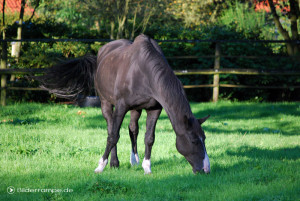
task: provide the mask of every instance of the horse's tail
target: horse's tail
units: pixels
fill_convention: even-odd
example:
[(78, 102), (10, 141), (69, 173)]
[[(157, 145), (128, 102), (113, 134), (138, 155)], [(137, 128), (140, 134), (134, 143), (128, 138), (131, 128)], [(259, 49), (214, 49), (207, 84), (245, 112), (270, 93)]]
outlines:
[(97, 57), (92, 55), (87, 56), (67, 61), (57, 65), (52, 66), (51, 68), (47, 69), (45, 74), (41, 76), (34, 76), (33, 78), (41, 83), (40, 87), (47, 90), (51, 93), (55, 94), (59, 97), (70, 99), (76, 99), (80, 93), (80, 95), (88, 95), (94, 87), (94, 74), (96, 70), (97, 66)]

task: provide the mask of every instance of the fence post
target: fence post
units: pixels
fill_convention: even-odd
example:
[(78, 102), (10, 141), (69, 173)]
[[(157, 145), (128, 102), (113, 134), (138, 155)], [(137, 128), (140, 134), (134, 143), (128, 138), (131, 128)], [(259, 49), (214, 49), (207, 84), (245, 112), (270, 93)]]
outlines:
[[(7, 79), (7, 75), (2, 75), (1, 78), (1, 98), (0, 102), (2, 106), (5, 106), (6, 104), (6, 93)], [(2, 43), (2, 48), (1, 59), (0, 68), (2, 69), (6, 69), (7, 67), (7, 43), (8, 42), (4, 41)]]
[[(221, 43), (217, 42), (215, 44), (215, 56), (214, 69), (216, 73), (220, 68), (220, 63), (221, 51), (220, 44)], [(213, 102), (217, 102), (218, 101), (219, 93), (219, 74), (214, 74), (213, 81), (213, 86), (214, 84), (213, 91)]]

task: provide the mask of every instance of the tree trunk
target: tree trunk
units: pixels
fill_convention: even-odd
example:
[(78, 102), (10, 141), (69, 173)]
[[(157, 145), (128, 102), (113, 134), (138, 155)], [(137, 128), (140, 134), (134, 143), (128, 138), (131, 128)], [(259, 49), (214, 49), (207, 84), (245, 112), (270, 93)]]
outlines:
[[(292, 37), (290, 37), (288, 31), (285, 29), (283, 27), (280, 21), (280, 18), (276, 12), (276, 9), (272, 0), (267, 1), (269, 2), (271, 13), (272, 14), (275, 25), (279, 31), (279, 33), (283, 36), (284, 40), (298, 40), (299, 38), (298, 30), (297, 26), (297, 22), (299, 14), (299, 5), (298, 0), (290, 0), (290, 5), (291, 9), (290, 14), (291, 15), (290, 19), (291, 23)], [(295, 55), (299, 52), (299, 48), (297, 44), (295, 43), (286, 43), (287, 51), (290, 56), (294, 56)]]
[[(125, 6), (124, 4), (123, 6), (124, 2), (118, 2), (118, 6), (117, 6), (119, 11), (121, 11), (121, 9), (123, 9), (123, 13), (121, 14), (119, 13), (117, 20), (118, 18), (118, 26), (117, 39), (119, 39), (123, 37), (123, 32), (125, 27), (125, 23), (127, 18), (129, 7), (129, 1), (131, 0), (125, 0)], [(124, 8), (120, 8), (122, 7), (124, 6)]]
[[(5, 41), (3, 41), (1, 45), (2, 45), (1, 59), (0, 66), (1, 69), (6, 69), (7, 67), (7, 42)], [(7, 79), (6, 75), (2, 75), (1, 78), (1, 99), (0, 101), (2, 106), (5, 106), (6, 104), (6, 87)], [(6, 39), (5, 34), (5, 0), (3, 0), (2, 9), (3, 7), (2, 16), (2, 32), (3, 40), (5, 40)]]
[[(151, 17), (152, 13), (153, 10), (151, 8), (150, 10), (147, 14), (145, 11), (144, 18), (142, 24), (142, 33), (144, 33), (145, 32), (149, 21)], [(149, 5), (150, 8), (152, 6), (150, 5)], [(147, 4), (146, 9), (148, 6), (148, 5)]]
[[(21, 6), (19, 19), (17, 31), (17, 40), (21, 40), (22, 38), (22, 28), (24, 13), (25, 6), (26, 0), (22, 0), (21, 2)], [(16, 60), (18, 63), (20, 54), (21, 48), (21, 42), (16, 42)]]
[(99, 35), (101, 34), (101, 21), (102, 20), (98, 19), (96, 20), (95, 21), (95, 25)]
[(111, 19), (110, 24), (110, 39), (114, 39), (114, 33), (115, 23), (113, 19)]
[[(291, 9), (290, 12), (291, 30), (292, 36), (292, 40), (298, 40), (300, 39), (298, 31), (298, 28), (297, 21), (299, 18), (300, 17), (299, 4), (298, 0), (290, 0), (290, 5)], [(294, 56), (295, 54), (296, 56), (299, 52), (299, 44), (298, 46), (295, 42), (293, 45)]]
[(136, 28), (135, 30), (136, 22), (137, 10), (137, 6), (134, 13), (132, 28), (131, 35), (130, 36), (130, 40), (133, 40), (134, 39)]
[(39, 7), (40, 1), (41, 0), (37, 0), (32, 14), (28, 21), (31, 22), (31, 21), (35, 14), (36, 9)]

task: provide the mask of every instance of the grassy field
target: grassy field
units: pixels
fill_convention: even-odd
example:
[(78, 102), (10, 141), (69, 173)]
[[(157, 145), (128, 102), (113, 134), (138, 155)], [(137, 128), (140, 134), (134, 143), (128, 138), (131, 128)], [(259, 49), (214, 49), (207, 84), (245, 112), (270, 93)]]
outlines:
[[(300, 200), (300, 103), (238, 103), (222, 102), (217, 104), (209, 103), (191, 103), (192, 109), (196, 117), (202, 117), (210, 113), (211, 117), (203, 126), (207, 136), (206, 145), (211, 164), (211, 174), (207, 175), (200, 174), (194, 175), (191, 167), (188, 163), (177, 151), (175, 147), (175, 135), (165, 111), (161, 116), (156, 129), (156, 141), (153, 147), (152, 156), (152, 175), (145, 175), (141, 166), (131, 167), (129, 160), (131, 148), (128, 132), (129, 114), (124, 120), (121, 130), (121, 135), (118, 145), (120, 169), (110, 169), (108, 165), (103, 173), (97, 175), (93, 172), (101, 155), (104, 151), (106, 142), (106, 124), (101, 114), (101, 110), (93, 108), (80, 108), (66, 105), (30, 104), (16, 104), (0, 108), (0, 200), (135, 200), (243, 200)], [(140, 120), (140, 133), (138, 141), (138, 148), (141, 160), (144, 154), (145, 111)], [(9, 194), (6, 189), (11, 186), (15, 188), (14, 194)], [(49, 193), (44, 189), (52, 189)], [(55, 192), (61, 190), (67, 192)]]

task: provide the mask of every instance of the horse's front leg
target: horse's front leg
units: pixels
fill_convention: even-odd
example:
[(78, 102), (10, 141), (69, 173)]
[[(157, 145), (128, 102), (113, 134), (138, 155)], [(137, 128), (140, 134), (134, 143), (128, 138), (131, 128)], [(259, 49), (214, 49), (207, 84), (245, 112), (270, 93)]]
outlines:
[[(111, 128), (109, 124), (108, 125), (108, 132), (107, 143), (105, 151), (102, 157), (100, 158), (98, 167), (95, 169), (95, 173), (101, 173), (104, 169), (107, 164), (108, 160), (108, 156), (112, 150), (112, 153), (111, 166), (118, 165), (119, 161), (116, 162), (117, 158), (117, 152), (116, 145), (119, 139), (120, 135), (119, 133), (122, 122), (127, 111), (127, 107), (123, 104), (120, 103), (115, 106), (115, 110), (112, 114), (112, 121)], [(102, 112), (103, 114), (103, 110), (102, 108)]]
[(129, 133), (131, 141), (132, 147), (132, 149), (130, 157), (130, 162), (132, 166), (135, 165), (139, 164), (139, 158), (137, 150), (137, 138), (139, 130), (138, 121), (141, 115), (142, 110), (132, 110), (131, 113), (131, 117), (129, 127)]
[(152, 146), (153, 146), (155, 138), (155, 128), (157, 121), (158, 118), (161, 112), (161, 107), (160, 109), (152, 110), (147, 110), (146, 132), (145, 137), (145, 156), (143, 161), (142, 166), (146, 175), (151, 173), (151, 162), (150, 162)]

